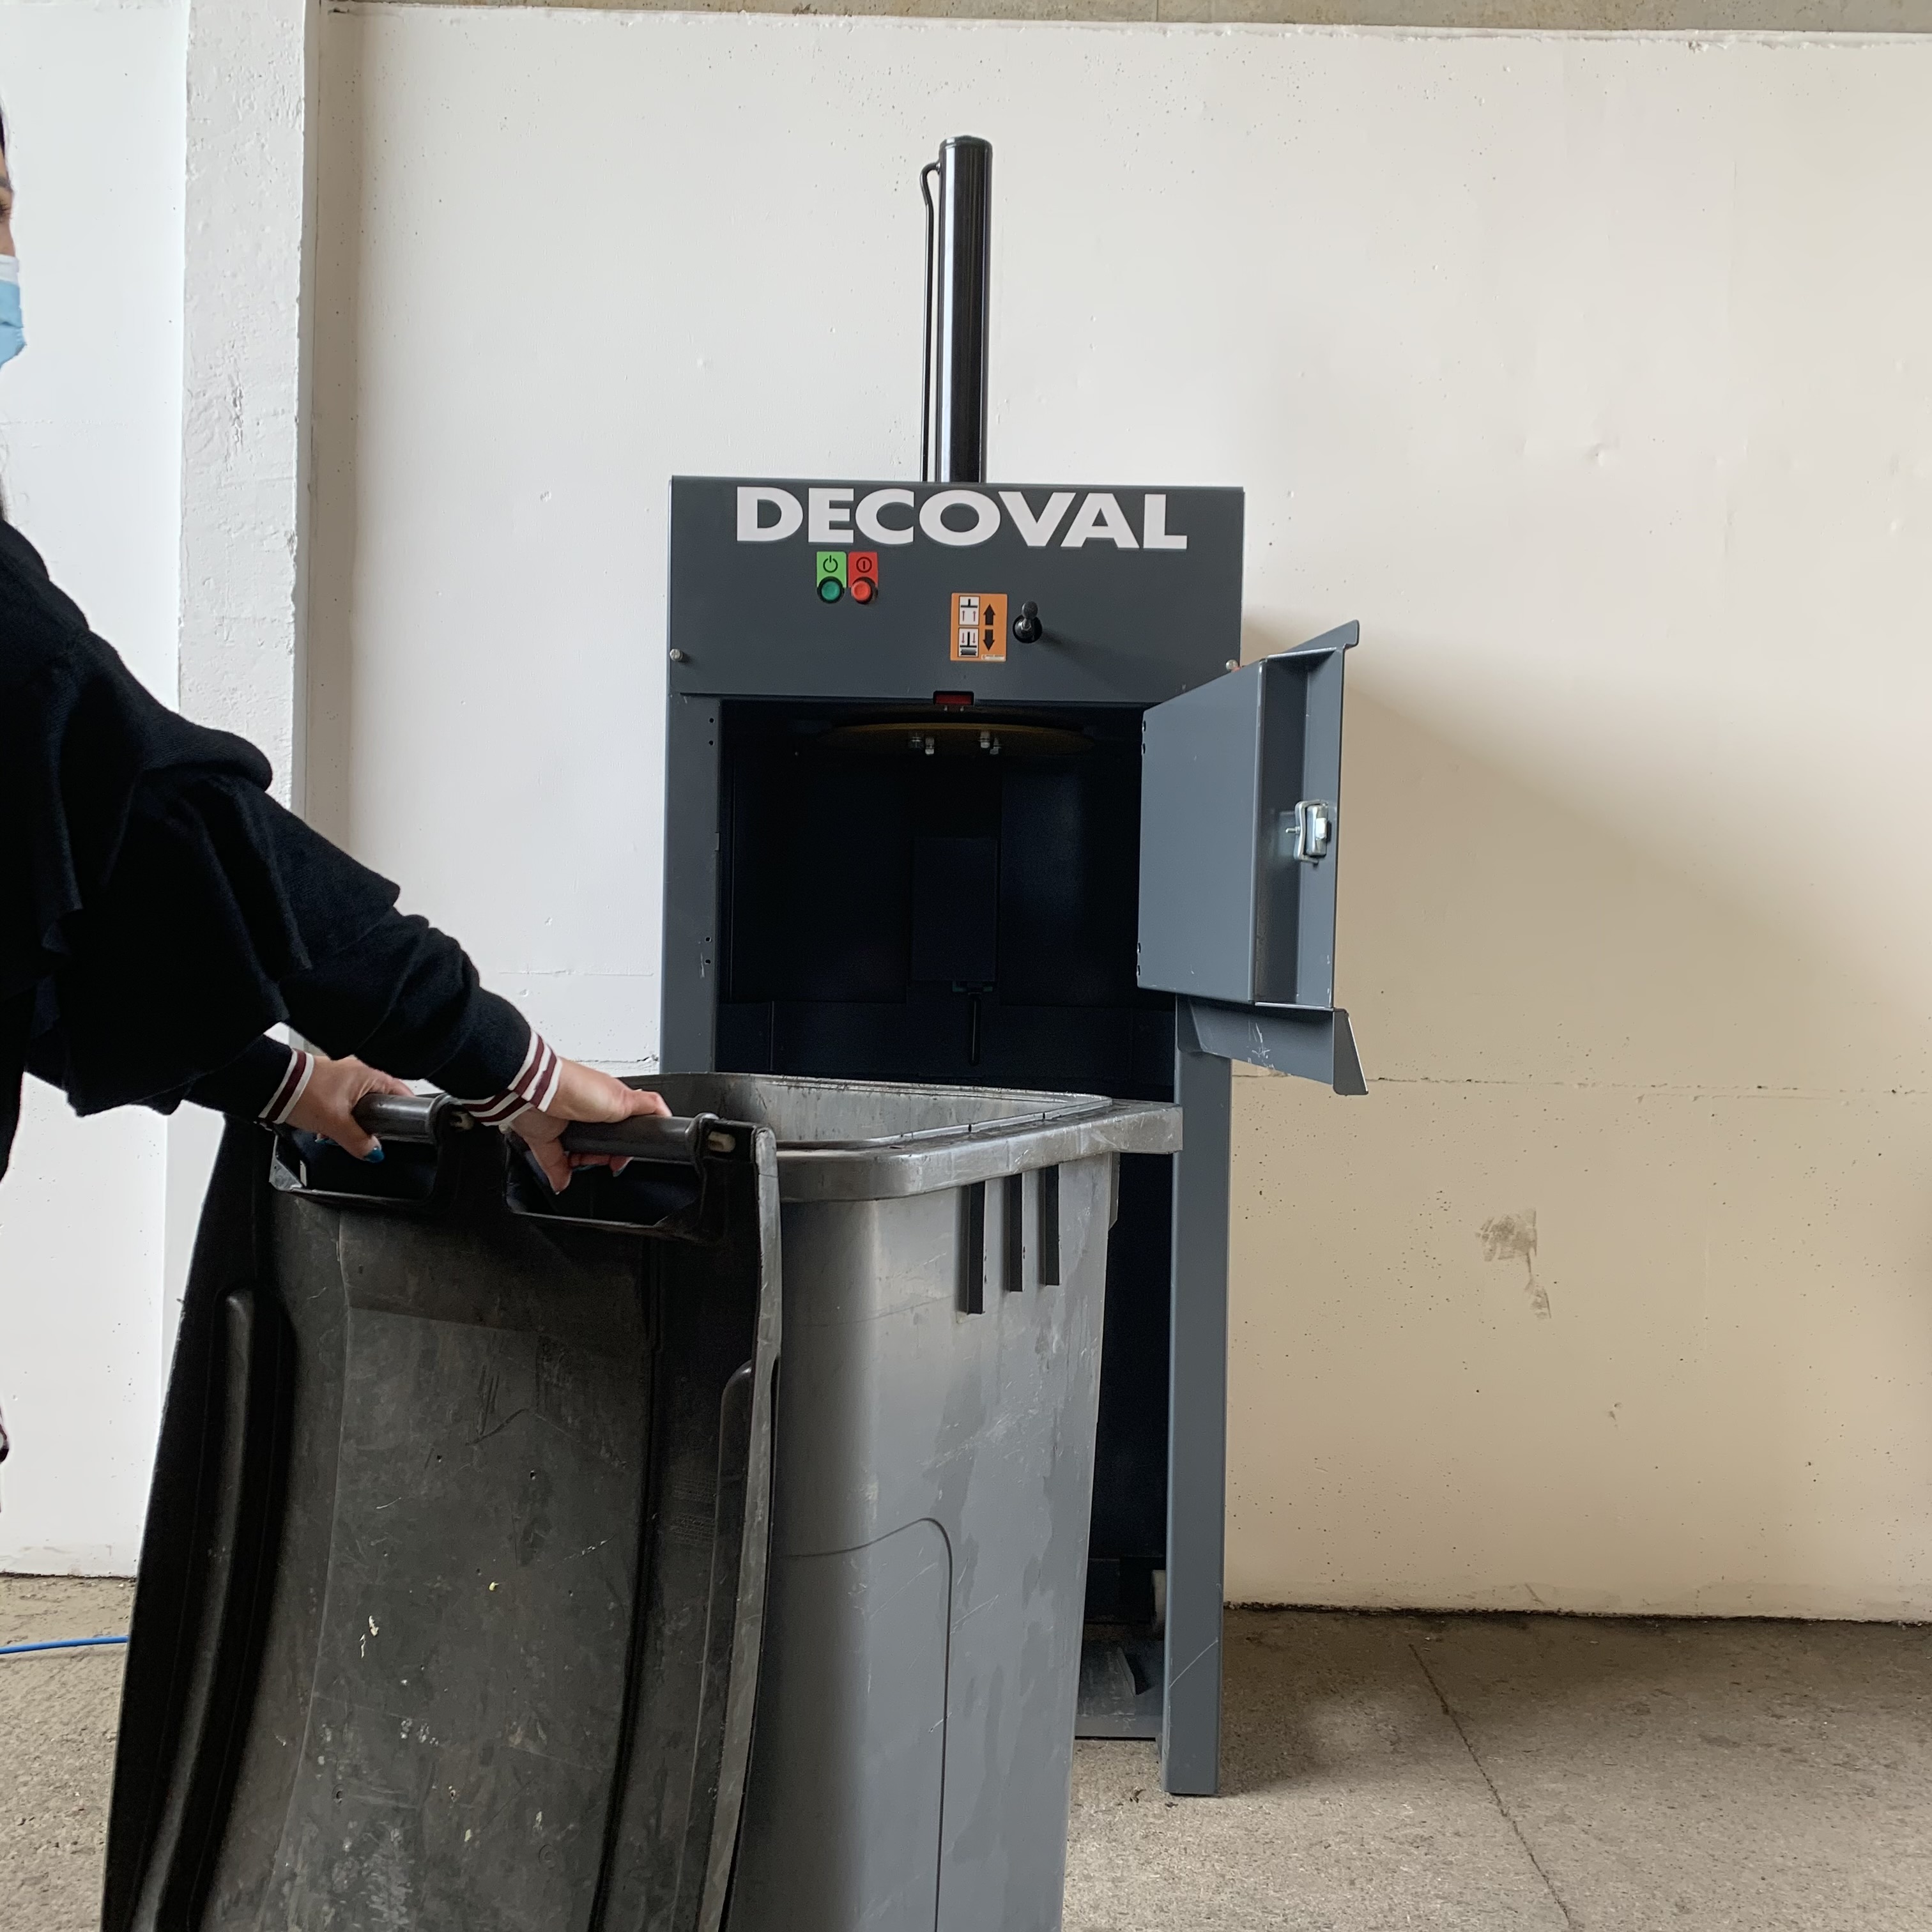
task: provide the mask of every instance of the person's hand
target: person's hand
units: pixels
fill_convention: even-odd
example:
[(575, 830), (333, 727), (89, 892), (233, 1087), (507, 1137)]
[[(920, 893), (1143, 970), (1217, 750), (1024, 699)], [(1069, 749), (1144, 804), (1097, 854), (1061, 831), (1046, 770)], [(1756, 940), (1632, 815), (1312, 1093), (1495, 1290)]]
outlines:
[(404, 1082), (353, 1058), (332, 1059), (316, 1054), (314, 1067), (304, 1090), (288, 1115), (289, 1125), (326, 1137), (356, 1157), (367, 1159), (378, 1152), (379, 1142), (355, 1121), (352, 1111), (359, 1102), (371, 1093), (408, 1096), (413, 1090)]
[(621, 1169), (626, 1163), (623, 1157), (567, 1153), (561, 1145), (561, 1136), (572, 1122), (612, 1123), (638, 1116), (669, 1116), (670, 1109), (658, 1094), (629, 1087), (612, 1076), (572, 1060), (560, 1059), (560, 1080), (549, 1107), (544, 1110), (527, 1109), (516, 1117), (509, 1130), (527, 1146), (553, 1190), (560, 1192), (568, 1184), (575, 1168), (592, 1165)]

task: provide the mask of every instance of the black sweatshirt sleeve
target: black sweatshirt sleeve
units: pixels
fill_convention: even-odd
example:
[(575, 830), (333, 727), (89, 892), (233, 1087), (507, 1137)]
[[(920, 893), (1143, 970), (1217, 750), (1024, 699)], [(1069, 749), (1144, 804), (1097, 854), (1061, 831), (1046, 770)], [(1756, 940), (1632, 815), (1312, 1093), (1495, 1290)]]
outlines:
[(261, 1118), (280, 1089), (294, 1058), (294, 1049), (266, 1035), (258, 1038), (228, 1064), (199, 1078), (187, 1089), (183, 1097), (192, 1103), (250, 1119)]
[[(449, 1093), (466, 1096), (495, 1095), (509, 1089), (529, 1054), (530, 1029), (514, 1007), (480, 986), (474, 967), (455, 942), (420, 919), (392, 913), (360, 940), (282, 984), (292, 1019), (302, 1036), (334, 1058), (350, 1054), (400, 1078), (424, 1078)], [(268, 1118), (297, 1060), (297, 1049), (264, 1035), (226, 1065), (196, 1080), (179, 1096), (193, 1103), (248, 1118)]]
[[(288, 1019), (299, 1034), (334, 1058), (352, 1054), (402, 1079), (424, 1079), (457, 1095), (494, 1094), (512, 1085), (531, 1045), (531, 1029), (514, 1006), (482, 988), (475, 966), (458, 942), (418, 916), (403, 914), (390, 904), (352, 939), (311, 949), (308, 962), (281, 979), (279, 988)], [(284, 877), (331, 878), (345, 860), (335, 848), (306, 823), (276, 806), (271, 814), (277, 867)]]
[(403, 1078), (428, 1077), (460, 1094), (490, 1096), (536, 1086), (538, 1066), (555, 1063), (512, 1007), (484, 991), (455, 940), (395, 911), (397, 888), (320, 836), (272, 800), (268, 762), (244, 740), (197, 726), (157, 702), (51, 581), (33, 548), (0, 520), (0, 1174), (7, 1167), (23, 1070), (57, 1080), (82, 1114), (135, 1102), (168, 1110), (184, 1096), (247, 1112), (274, 1098), (274, 1057), (284, 1076), (300, 1064), (262, 1036), (287, 1022), (332, 1054), (353, 1053)]
[(122, 864), (91, 914), (90, 946), (56, 977), (68, 1054), (67, 1091), (80, 1112), (136, 1098), (168, 1106), (213, 1076), (226, 1106), (238, 1091), (226, 1076), (242, 1054), (266, 1078), (267, 1063), (250, 1040), (284, 1022), (332, 1058), (352, 1055), (404, 1079), (426, 1078), (458, 1094), (493, 1094), (512, 1084), (530, 1046), (530, 1029), (513, 1006), (481, 988), (476, 968), (454, 939), (394, 907), (396, 890), (254, 786), (222, 776), (196, 775), (142, 788), (130, 816)]
[(488, 1095), (509, 1088), (522, 1066), (532, 1040), (529, 1024), (513, 1006), (481, 987), (475, 967), (457, 943), (421, 918), (392, 911), (359, 939), (283, 982), (281, 991), (296, 1030), (332, 1056), (352, 1054), (401, 1078), (428, 1080), (448, 1092), (460, 1095)]

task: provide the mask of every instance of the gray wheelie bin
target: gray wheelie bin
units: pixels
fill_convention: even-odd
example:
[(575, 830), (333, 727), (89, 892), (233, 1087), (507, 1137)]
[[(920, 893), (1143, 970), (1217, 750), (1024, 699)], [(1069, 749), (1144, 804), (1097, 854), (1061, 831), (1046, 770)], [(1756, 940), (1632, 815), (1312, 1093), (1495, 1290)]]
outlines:
[(1172, 1151), (1179, 1143), (1179, 1109), (1076, 1096), (714, 1076), (664, 1081), (670, 1103), (770, 1126), (778, 1137), (784, 1315), (765, 1648), (730, 1922), (732, 1932), (1042, 1932), (1059, 1925), (1084, 1592), (1107, 1247), (1120, 1153)]
[(1178, 1145), (1178, 1109), (1072, 1096), (695, 1075), (657, 1082), (678, 1118), (572, 1132), (572, 1145), (635, 1156), (622, 1174), (589, 1172), (556, 1198), (510, 1144), (440, 1100), (384, 1104), (385, 1162), (367, 1166), (302, 1136), (230, 1130), (206, 1202), (166, 1406), (136, 1598), (106, 1856), (104, 1932), (698, 1932), (1058, 1926), (1077, 1681), (1106, 1256), (1118, 1155)]

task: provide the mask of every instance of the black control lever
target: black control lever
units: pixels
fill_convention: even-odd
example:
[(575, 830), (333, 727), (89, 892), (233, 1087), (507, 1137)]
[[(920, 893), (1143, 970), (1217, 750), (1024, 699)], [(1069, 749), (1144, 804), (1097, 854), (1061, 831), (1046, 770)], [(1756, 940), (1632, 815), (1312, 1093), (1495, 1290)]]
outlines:
[(1043, 626), (1040, 621), (1036, 602), (1028, 602), (1022, 604), (1012, 625), (1012, 634), (1016, 642), (1030, 644), (1040, 640), (1045, 634)]

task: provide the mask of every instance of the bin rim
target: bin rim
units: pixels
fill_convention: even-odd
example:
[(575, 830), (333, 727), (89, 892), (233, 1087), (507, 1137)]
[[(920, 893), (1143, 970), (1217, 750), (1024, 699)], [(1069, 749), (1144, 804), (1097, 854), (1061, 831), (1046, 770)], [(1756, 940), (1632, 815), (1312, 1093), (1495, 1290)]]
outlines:
[[(1168, 1154), (1179, 1151), (1182, 1141), (1182, 1109), (1174, 1102), (1118, 1100), (1100, 1094), (796, 1076), (730, 1072), (655, 1077), (747, 1082), (828, 1090), (918, 1091), (1021, 1103), (991, 1118), (881, 1136), (817, 1141), (776, 1139), (780, 1198), (784, 1203), (899, 1198), (956, 1189), (1073, 1161), (1124, 1154)], [(728, 1098), (718, 1096), (722, 1119), (734, 1112)], [(653, 1085), (650, 1076), (632, 1084)]]
[[(1072, 1161), (1122, 1154), (1171, 1154), (1181, 1147), (1181, 1108), (1172, 1102), (1116, 1100), (1100, 1094), (759, 1074), (722, 1073), (632, 1077), (628, 1084), (656, 1088), (668, 1079), (733, 1081), (822, 1092), (904, 1094), (1001, 1103), (1007, 1109), (988, 1118), (951, 1122), (895, 1133), (811, 1140), (782, 1138), (769, 1120), (735, 1119), (732, 1097), (716, 1096), (721, 1112), (695, 1112), (691, 1118), (650, 1118), (571, 1128), (565, 1146), (657, 1161), (748, 1157), (760, 1141), (774, 1142), (782, 1202), (899, 1198), (963, 1186)], [(399, 1139), (434, 1142), (440, 1118), (466, 1124), (446, 1097), (428, 1096), (366, 1102), (358, 1114), (370, 1129)]]
[[(781, 1158), (787, 1155), (860, 1152), (914, 1145), (928, 1145), (975, 1137), (987, 1137), (1106, 1112), (1116, 1103), (1102, 1096), (1069, 1095), (1064, 1106), (1043, 1107), (987, 1120), (908, 1130), (902, 1133), (834, 1139), (781, 1141), (778, 1144)], [(826, 1082), (824, 1084), (886, 1084), (890, 1083)]]

